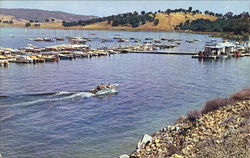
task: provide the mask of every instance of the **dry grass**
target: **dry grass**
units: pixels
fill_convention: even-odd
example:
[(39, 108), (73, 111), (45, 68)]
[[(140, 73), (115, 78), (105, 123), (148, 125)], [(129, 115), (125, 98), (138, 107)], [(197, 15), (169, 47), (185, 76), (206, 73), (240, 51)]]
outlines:
[(157, 13), (159, 14), (156, 14), (156, 18), (159, 19), (159, 24), (155, 26), (154, 24), (153, 26), (153, 22), (147, 23), (144, 25), (139, 26), (138, 28), (133, 28), (136, 30), (155, 30), (153, 29), (160, 30), (172, 30), (178, 25), (185, 22), (185, 21), (190, 20), (190, 21), (198, 19), (208, 19), (212, 21), (216, 20), (217, 18), (213, 16), (205, 15), (201, 14), (197, 14), (193, 15), (188, 13), (187, 14), (183, 13), (172, 13), (169, 15), (161, 13)]
[(189, 112), (187, 116), (187, 119), (193, 122), (200, 118), (201, 116), (201, 112), (197, 110), (193, 110)]
[[(11, 21), (12, 19), (14, 25), (15, 24), (24, 24), (30, 21), (23, 19), (17, 19), (13, 16), (8, 15), (0, 14), (0, 20), (5, 21)], [(5, 25), (7, 24), (1, 23), (1, 25)]]
[(176, 13), (172, 13), (169, 15), (161, 13), (157, 13), (159, 14), (156, 14), (156, 18), (159, 19), (159, 23), (158, 25), (154, 25), (153, 22), (149, 22), (145, 24), (135, 28), (133, 28), (130, 26), (124, 26), (112, 27), (111, 24), (108, 24), (107, 21), (83, 26), (63, 27), (61, 22), (47, 23), (39, 23), (41, 24), (40, 28), (52, 28), (71, 29), (86, 29), (105, 30), (118, 30), (137, 31), (170, 31), (174, 29), (176, 25), (180, 25), (178, 24), (183, 23), (187, 20), (195, 20), (201, 18), (203, 19), (216, 20), (216, 17), (207, 15), (199, 14), (191, 15), (193, 14)]
[(207, 101), (204, 107), (201, 111), (202, 114), (205, 114), (212, 111), (219, 109), (219, 108), (233, 103), (233, 100), (232, 99), (224, 98), (218, 98), (211, 100)]
[(245, 100), (250, 99), (250, 88), (246, 88), (248, 89), (244, 89), (232, 95), (230, 98), (234, 100)]

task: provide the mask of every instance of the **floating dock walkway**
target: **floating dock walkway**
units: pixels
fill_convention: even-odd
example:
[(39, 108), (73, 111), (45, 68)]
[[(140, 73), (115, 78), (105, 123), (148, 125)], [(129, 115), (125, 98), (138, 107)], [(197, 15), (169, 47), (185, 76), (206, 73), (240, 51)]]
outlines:
[[(198, 56), (197, 53), (193, 52), (173, 52), (157, 51), (130, 51), (127, 53), (131, 53), (144, 54), (159, 54), (174, 55), (189, 55), (193, 57), (191, 58), (195, 58), (202, 59), (200, 58), (211, 59), (216, 59), (219, 57), (217, 56), (201, 57)], [(250, 57), (250, 54), (242, 54), (241, 58), (242, 57), (245, 56)]]
[(158, 51), (130, 51), (127, 53), (134, 53), (149, 54), (160, 54), (175, 55), (195, 55), (198, 53), (192, 52), (172, 52)]

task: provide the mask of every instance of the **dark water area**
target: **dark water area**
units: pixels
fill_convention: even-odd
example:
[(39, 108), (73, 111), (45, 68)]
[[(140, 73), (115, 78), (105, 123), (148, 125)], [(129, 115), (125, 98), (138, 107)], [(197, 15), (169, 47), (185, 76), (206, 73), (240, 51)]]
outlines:
[[(16, 64), (12, 63), (7, 67), (0, 67), (0, 151), (4, 157), (9, 158), (16, 157), (20, 158), (39, 157), (55, 157), (104, 158), (117, 157), (122, 154), (132, 152), (136, 147), (138, 141), (144, 133), (151, 134), (168, 125), (173, 124), (178, 117), (193, 109), (200, 109), (205, 101), (217, 97), (227, 97), (243, 88), (250, 87), (250, 58), (246, 57), (237, 59), (210, 61), (199, 61), (188, 56), (143, 54), (118, 54), (109, 56), (79, 59), (71, 61), (63, 60), (57, 63), (33, 64)], [(119, 84), (118, 93), (97, 97), (87, 92), (101, 83), (112, 83)]]

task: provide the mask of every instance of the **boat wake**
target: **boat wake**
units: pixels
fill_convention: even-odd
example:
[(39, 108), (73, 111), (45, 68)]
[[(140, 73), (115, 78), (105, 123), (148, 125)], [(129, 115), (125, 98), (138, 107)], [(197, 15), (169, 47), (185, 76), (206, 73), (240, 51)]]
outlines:
[[(45, 103), (50, 102), (63, 101), (75, 99), (80, 99), (87, 98), (95, 95), (89, 92), (74, 92), (60, 91), (62, 92), (48, 93), (32, 94), (28, 96), (45, 96), (44, 98), (28, 101), (21, 102), (9, 105), (7, 106), (29, 106), (31, 105)], [(26, 96), (27, 98), (27, 95)]]
[[(45, 103), (52, 102), (63, 101), (80, 99), (87, 98), (94, 96), (99, 97), (99, 95), (91, 93), (90, 91), (71, 91), (73, 92), (67, 91), (61, 91), (59, 92), (53, 92), (35, 93), (27, 94), (23, 95), (11, 96), (1, 96), (2, 99), (7, 103), (9, 102), (8, 98), (10, 98), (16, 100), (16, 103), (10, 104), (5, 104), (7, 107), (18, 106), (30, 106), (32, 105)], [(112, 89), (110, 94), (114, 94), (118, 92), (116, 89)], [(117, 87), (119, 85), (117, 84), (112, 84)], [(3, 99), (6, 98), (7, 100)], [(4, 104), (2, 105), (4, 106)]]
[(70, 92), (66, 91), (62, 91), (60, 92), (54, 93), (55, 96), (58, 96), (71, 94), (78, 93), (76, 92)]

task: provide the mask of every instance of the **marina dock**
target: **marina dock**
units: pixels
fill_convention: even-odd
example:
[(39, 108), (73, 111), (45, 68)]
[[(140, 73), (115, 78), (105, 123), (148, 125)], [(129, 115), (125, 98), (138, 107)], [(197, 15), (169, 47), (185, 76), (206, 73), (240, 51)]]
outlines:
[(169, 52), (163, 51), (131, 51), (128, 53), (139, 53), (144, 54), (142, 53), (147, 54), (161, 54), (176, 55), (195, 55), (198, 53), (192, 52), (173, 52), (167, 51)]

